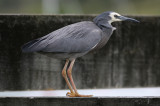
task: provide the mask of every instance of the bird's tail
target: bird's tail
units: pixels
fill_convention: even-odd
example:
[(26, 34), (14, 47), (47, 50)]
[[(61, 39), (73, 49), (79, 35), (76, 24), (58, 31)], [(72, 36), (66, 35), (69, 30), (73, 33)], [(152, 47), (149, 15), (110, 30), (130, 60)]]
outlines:
[(25, 44), (21, 47), (22, 52), (33, 52), (36, 51), (32, 48), (34, 48), (34, 45), (36, 45), (37, 40), (33, 40)]
[(46, 37), (41, 37), (43, 38), (36, 39), (29, 42), (25, 44), (21, 47), (22, 52), (35, 52), (40, 51), (46, 46), (47, 42), (45, 41), (46, 39)]

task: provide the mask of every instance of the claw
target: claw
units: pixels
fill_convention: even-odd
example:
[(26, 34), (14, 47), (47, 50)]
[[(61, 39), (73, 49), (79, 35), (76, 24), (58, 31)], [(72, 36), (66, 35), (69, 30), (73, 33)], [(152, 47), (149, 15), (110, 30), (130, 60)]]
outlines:
[(71, 97), (92, 97), (94, 95), (83, 95), (76, 93), (72, 92), (74, 93), (68, 92), (67, 92), (66, 96)]
[(70, 97), (72, 93), (71, 92), (67, 92), (66, 95), (66, 96)]

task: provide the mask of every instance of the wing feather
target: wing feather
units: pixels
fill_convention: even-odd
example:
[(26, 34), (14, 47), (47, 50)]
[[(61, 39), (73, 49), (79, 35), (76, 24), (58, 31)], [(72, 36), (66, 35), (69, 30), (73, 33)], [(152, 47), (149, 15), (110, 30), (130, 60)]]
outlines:
[(83, 52), (88, 51), (91, 49), (100, 42), (101, 38), (101, 33), (102, 33), (101, 29), (100, 29), (92, 22), (87, 21), (85, 22), (81, 22), (73, 24), (67, 26), (57, 30), (45, 36), (38, 39), (33, 40), (22, 46), (22, 51), (25, 52), (35, 52), (39, 51), (48, 52), (64, 52), (68, 53), (73, 52)]

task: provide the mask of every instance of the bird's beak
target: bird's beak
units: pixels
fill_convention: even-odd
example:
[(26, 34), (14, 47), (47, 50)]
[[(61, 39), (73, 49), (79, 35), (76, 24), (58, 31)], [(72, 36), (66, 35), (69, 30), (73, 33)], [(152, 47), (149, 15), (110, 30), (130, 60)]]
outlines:
[(141, 22), (135, 19), (123, 16), (119, 16), (118, 18), (123, 21), (128, 21), (139, 22), (137, 23)]

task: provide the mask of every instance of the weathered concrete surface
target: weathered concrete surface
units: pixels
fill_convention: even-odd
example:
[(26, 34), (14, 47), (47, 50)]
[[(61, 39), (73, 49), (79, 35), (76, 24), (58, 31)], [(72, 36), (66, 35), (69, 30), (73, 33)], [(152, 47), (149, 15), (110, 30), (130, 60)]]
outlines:
[(99, 97), (91, 98), (65, 98), (67, 97), (61, 98), (62, 97), (56, 98), (39, 98), (41, 97), (35, 98), (17, 98), (12, 97), (8, 98), (0, 98), (0, 106), (159, 106), (160, 104), (160, 98), (150, 97), (133, 98), (131, 97), (120, 97), (114, 98), (110, 97), (110, 98), (107, 97), (103, 98)]
[[(116, 88), (112, 89), (114, 88), (108, 89), (78, 89), (79, 94), (86, 95), (94, 95), (91, 97), (115, 97), (113, 98), (120, 97), (160, 97), (160, 87), (148, 87), (146, 88)], [(0, 94), (0, 98), (5, 97), (46, 97), (44, 98), (49, 97), (66, 97), (66, 93), (69, 92), (69, 88), (68, 90), (38, 90), (16, 91), (1, 91)]]
[[(78, 59), (75, 64), (73, 74), (77, 88), (93, 88), (124, 87), (141, 87), (160, 86), (160, 82), (159, 78), (160, 74), (160, 29), (160, 17), (135, 17), (142, 22), (138, 24), (129, 22), (118, 23), (114, 24), (117, 28), (106, 46), (102, 49), (98, 51)], [(30, 15), (32, 16), (24, 15), (0, 15), (0, 90), (11, 90), (44, 89), (62, 89), (67, 88), (65, 82), (61, 76), (61, 70), (64, 64), (64, 61), (53, 59), (43, 55), (33, 53), (29, 54), (22, 53), (20, 49), (21, 45), (31, 40), (45, 35), (52, 31), (69, 24), (85, 20), (92, 20), (93, 16), (42, 16)]]

